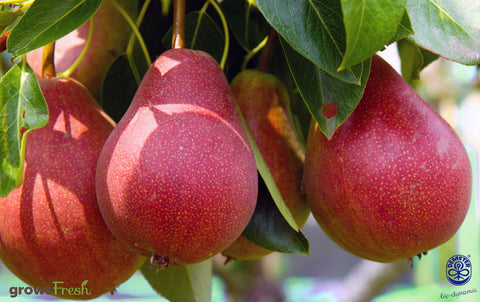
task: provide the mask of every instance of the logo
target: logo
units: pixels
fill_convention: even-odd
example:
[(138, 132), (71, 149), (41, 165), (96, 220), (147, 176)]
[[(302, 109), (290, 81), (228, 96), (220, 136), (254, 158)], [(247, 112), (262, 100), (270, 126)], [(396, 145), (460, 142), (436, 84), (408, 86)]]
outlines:
[[(63, 287), (64, 281), (53, 281), (53, 287), (43, 287), (39, 288), (35, 287), (10, 287), (9, 291), (10, 293), (10, 297), (14, 298), (20, 295), (43, 295), (43, 294), (59, 296), (67, 295), (71, 296), (87, 296), (91, 295), (92, 293), (86, 286), (89, 280), (85, 280), (81, 283), (81, 287)], [(79, 297), (77, 299), (82, 298)]]
[(449, 258), (446, 263), (446, 276), (448, 281), (452, 284), (456, 286), (460, 286), (466, 284), (471, 279), (472, 271), (472, 266), (471, 262), (468, 257), (458, 254)]

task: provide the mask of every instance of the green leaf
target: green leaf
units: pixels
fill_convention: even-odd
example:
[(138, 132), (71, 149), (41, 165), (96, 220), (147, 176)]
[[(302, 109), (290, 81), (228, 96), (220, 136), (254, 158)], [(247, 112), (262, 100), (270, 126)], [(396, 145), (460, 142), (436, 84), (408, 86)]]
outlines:
[(398, 41), (397, 46), (398, 51), (401, 61), (401, 72), (402, 76), (407, 82), (411, 83), (412, 79), (418, 79), (420, 71), (421, 71), (423, 63), (423, 57), (418, 47), (412, 43), (406, 40)]
[(420, 48), (412, 43), (405, 39), (401, 39), (403, 40), (398, 41), (397, 46), (399, 54), (401, 61), (401, 70), (402, 76), (406, 81), (410, 83), (414, 79), (419, 79), (419, 73), (430, 63), (438, 58), (438, 56)]
[(329, 74), (339, 78), (344, 81), (350, 83), (360, 84), (362, 75), (361, 68), (347, 68), (341, 71), (337, 71), (343, 60), (343, 54), (345, 50), (346, 37), (341, 6), (339, 0), (311, 0), (305, 1), (273, 0), (256, 0), (258, 7), (266, 19), (285, 40), (294, 49), (304, 57), (309, 60)]
[(212, 261), (210, 259), (199, 263), (185, 266), (171, 266), (165, 269), (158, 270), (154, 267), (150, 267), (149, 259), (144, 263), (140, 270), (154, 290), (166, 298), (173, 302), (198, 302), (211, 301), (212, 277)]
[(259, 190), (257, 202), (254, 214), (249, 223), (242, 234), (247, 239), (266, 249), (283, 253), (302, 254), (309, 254), (309, 245), (308, 241), (301, 232), (293, 229), (288, 223), (278, 209), (273, 200), (262, 178), (259, 176)]
[(270, 28), (269, 24), (265, 20), (254, 4), (250, 1), (225, 0), (220, 3), (223, 12), (229, 25), (229, 28), (233, 33), (235, 37), (244, 50), (248, 52), (259, 45), (265, 37), (269, 34)]
[(450, 1), (452, 0), (407, 0), (407, 7), (415, 34), (409, 37), (412, 41), (423, 48), (440, 55), (453, 61), (468, 65), (480, 64), (480, 32), (478, 24), (480, 9), (480, 1), (474, 0)]
[[(208, 53), (220, 63), (223, 53), (225, 37), (223, 32), (207, 13), (193, 12), (186, 15), (185, 20), (186, 47), (190, 49), (202, 50)], [(164, 47), (168, 49), (171, 48), (172, 29), (170, 28), (169, 30), (162, 40)]]
[(360, 64), (361, 68), (361, 85), (347, 83), (325, 72), (313, 64), (289, 46), (289, 44), (281, 40), (281, 44), (284, 50), (285, 55), (293, 77), (300, 93), (304, 101), (310, 112), (324, 134), (328, 137), (332, 137), (335, 131), (351, 114), (359, 102), (363, 94), (369, 74), (370, 66), (370, 60), (367, 60)]
[(390, 44), (394, 42), (404, 38), (412, 34), (413, 34), (413, 30), (408, 12), (405, 8), (405, 10), (402, 19), (398, 27), (396, 34), (388, 44)]
[(53, 42), (74, 30), (84, 23), (95, 13), (102, 1), (100, 0), (36, 0), (12, 30), (7, 42), (7, 50), (16, 57), (25, 54), (30, 51)]
[(23, 15), (23, 12), (20, 10), (16, 10), (18, 11), (0, 11), (0, 30), (2, 30), (6, 27), (13, 23), (16, 19), (22, 15)]
[(133, 51), (138, 55), (130, 54), (125, 54), (118, 57), (115, 60), (110, 66), (105, 76), (102, 86), (102, 106), (104, 110), (111, 118), (117, 122), (121, 119), (132, 101), (140, 82), (148, 68), (143, 53)]
[(391, 41), (392, 37), (396, 34), (405, 11), (406, 0), (341, 0), (344, 21), (346, 33), (346, 48), (343, 60), (339, 69), (344, 69), (359, 63), (369, 58)]
[(24, 59), (11, 68), (0, 80), (0, 120), (1, 124), (0, 131), (0, 161), (1, 165), (0, 178), (0, 196), (5, 197), (15, 188), (21, 185), (23, 174), (23, 162), (25, 146), (27, 134), (30, 130), (45, 126), (48, 120), (48, 108), (39, 86), (38, 81), (33, 71), (28, 65)]

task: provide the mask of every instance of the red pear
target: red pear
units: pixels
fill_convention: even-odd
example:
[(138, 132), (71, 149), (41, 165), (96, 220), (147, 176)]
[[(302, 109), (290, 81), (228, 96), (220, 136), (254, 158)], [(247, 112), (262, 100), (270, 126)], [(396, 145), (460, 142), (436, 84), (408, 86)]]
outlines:
[[(131, 28), (125, 19), (112, 4), (112, 0), (104, 0), (99, 8), (93, 17), (93, 23), (94, 29), (92, 38), (88, 49), (80, 64), (70, 76), (74, 78), (86, 86), (96, 100), (100, 100), (103, 79), (110, 65), (117, 57), (125, 52), (128, 41), (132, 32)], [(62, 38), (56, 41), (55, 50), (55, 67), (57, 73), (63, 72), (69, 68), (78, 58), (83, 50), (88, 37), (89, 30), (91, 22), (87, 21), (86, 23)], [(41, 76), (42, 47), (26, 54), (29, 64), (34, 70), (38, 76)], [(134, 20), (137, 9), (137, 1), (133, 0), (116, 0), (121, 7), (126, 11), (131, 14)]]
[(404, 258), (409, 258), (434, 248), (451, 238), (462, 224), (470, 204), (472, 181), (471, 166), (464, 146), (454, 131), (402, 78), (391, 66), (378, 56), (372, 58), (371, 72), (363, 97), (351, 116), (338, 128), (330, 140), (322, 133), (316, 124), (312, 124), (307, 142), (305, 166), (305, 192), (313, 214), (319, 224), (330, 238), (346, 250), (360, 257), (379, 262), (391, 262)]
[(226, 248), (241, 234), (252, 216), (256, 202), (258, 183), (255, 160), (235, 105), (234, 98), (224, 74), (216, 61), (205, 52), (186, 49), (172, 49), (163, 53), (147, 71), (130, 106), (105, 144), (98, 162), (96, 182), (100, 209), (109, 228), (121, 241), (145, 255), (152, 256), (152, 261), (164, 265), (179, 265), (196, 263), (209, 258)]
[[(243, 115), (248, 128), (254, 139), (261, 153), (286, 204), (299, 227), (304, 225), (310, 213), (302, 188), (304, 155), (303, 148), (296, 134), (290, 110), (290, 103), (288, 93), (283, 83), (274, 75), (257, 70), (244, 70), (235, 77), (231, 84), (232, 90)], [(240, 259), (257, 259), (272, 252), (249, 241), (242, 236), (221, 253), (231, 258)]]
[(145, 259), (120, 243), (106, 227), (98, 207), (95, 191), (95, 170), (98, 157), (103, 144), (113, 128), (113, 123), (99, 108), (84, 86), (72, 79), (51, 78), (38, 80), (49, 107), (49, 121), (46, 126), (28, 133), (25, 155), (24, 181), (20, 187), (14, 190), (5, 198), (0, 198), (0, 257), (3, 262), (12, 272), (29, 285), (39, 288), (51, 288), (47, 292), (62, 298), (77, 299), (90, 299), (115, 290), (117, 286), (129, 278), (140, 266)]

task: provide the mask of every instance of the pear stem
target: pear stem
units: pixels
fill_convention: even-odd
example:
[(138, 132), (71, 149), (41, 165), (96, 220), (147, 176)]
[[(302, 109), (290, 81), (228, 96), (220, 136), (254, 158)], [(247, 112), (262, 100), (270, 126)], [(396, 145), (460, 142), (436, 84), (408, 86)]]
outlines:
[(174, 0), (173, 5), (173, 18), (172, 41), (172, 48), (177, 49), (186, 47), (185, 36), (185, 9), (186, 3), (185, 5), (186, 0)]
[(273, 50), (275, 45), (276, 44), (278, 39), (278, 35), (276, 31), (272, 29), (269, 34), (267, 42), (264, 47), (261, 54), (257, 67), (257, 69), (264, 72), (268, 72), (270, 68), (272, 57)]
[(56, 76), (55, 68), (54, 63), (54, 58), (55, 42), (53, 42), (43, 47), (42, 60), (41, 70), (41, 74), (43, 78), (51, 78)]

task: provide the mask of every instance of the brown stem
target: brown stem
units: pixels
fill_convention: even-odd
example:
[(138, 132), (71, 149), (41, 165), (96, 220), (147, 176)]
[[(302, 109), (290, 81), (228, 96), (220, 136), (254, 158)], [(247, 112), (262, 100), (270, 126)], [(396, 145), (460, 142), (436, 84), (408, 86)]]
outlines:
[(344, 302), (365, 302), (370, 301), (379, 294), (389, 285), (398, 280), (406, 274), (411, 273), (411, 270), (408, 262), (403, 260), (391, 263), (379, 263), (365, 260), (361, 260), (343, 280), (344, 289), (338, 300)]
[(185, 37), (185, 9), (186, 3), (185, 5), (186, 0), (174, 0), (173, 5), (173, 18), (172, 41), (172, 48), (176, 49), (181, 48), (186, 48)]
[(51, 78), (56, 76), (55, 68), (54, 63), (54, 56), (55, 42), (52, 43), (47, 45), (43, 47), (42, 62), (41, 70), (41, 74), (43, 78)]
[(273, 29), (269, 32), (269, 36), (267, 42), (262, 51), (257, 67), (257, 69), (264, 72), (268, 72), (269, 71), (274, 47), (277, 42), (278, 38), (278, 36), (277, 32)]

